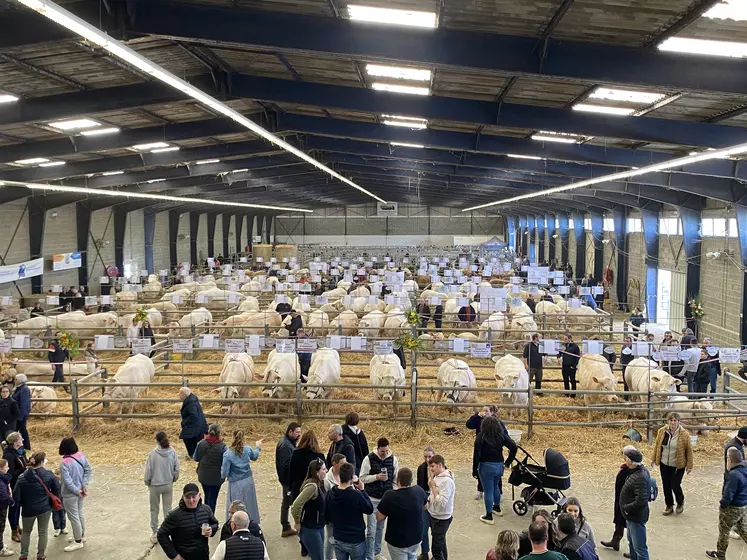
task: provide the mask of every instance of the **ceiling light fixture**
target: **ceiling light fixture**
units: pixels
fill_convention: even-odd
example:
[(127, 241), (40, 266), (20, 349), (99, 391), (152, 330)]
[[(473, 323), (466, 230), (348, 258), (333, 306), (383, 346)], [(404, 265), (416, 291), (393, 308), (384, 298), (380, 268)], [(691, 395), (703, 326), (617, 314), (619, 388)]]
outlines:
[(160, 148), (151, 150), (150, 153), (156, 154), (157, 153), (163, 153), (176, 151), (180, 150), (180, 147), (174, 146), (169, 146), (171, 147)]
[(742, 58), (747, 57), (747, 43), (721, 41), (691, 38), (677, 37), (672, 37), (667, 39), (658, 45), (658, 50), (680, 53), (717, 56), (737, 58)]
[(162, 142), (154, 142), (150, 143), (134, 145), (131, 148), (137, 151), (147, 151), (159, 148), (164, 148), (169, 147), (169, 144)]
[(428, 123), (427, 119), (412, 117), (407, 117), (403, 116), (382, 114), (383, 124), (390, 126), (396, 126), (422, 130), (426, 128)]
[(584, 103), (580, 103), (573, 106), (572, 109), (576, 111), (623, 116), (629, 116), (636, 110), (633, 108), (615, 107)]
[(0, 103), (7, 103), (16, 102), (20, 99), (17, 96), (9, 94), (0, 94)]
[(200, 160), (195, 162), (196, 165), (203, 165), (208, 164), (219, 163), (221, 159), (208, 159), (204, 160)]
[(96, 136), (117, 133), (121, 130), (116, 127), (106, 127), (108, 128), (84, 130), (79, 133), (84, 136)]
[(437, 27), (437, 18), (436, 13), (418, 11), (384, 8), (351, 4), (347, 6), (350, 20), (378, 23), (431, 28)]
[(46, 163), (50, 161), (49, 159), (40, 157), (35, 157), (37, 158), (32, 158), (20, 160), (15, 161), (14, 163), (20, 165), (35, 165), (43, 163)]
[(149, 184), (166, 181), (166, 179), (164, 178), (157, 178), (159, 179), (154, 179), (148, 180), (145, 182)]
[(507, 154), (506, 153), (507, 157), (519, 159), (539, 160), (543, 160), (546, 159), (538, 156), (534, 156), (518, 154)]
[(88, 118), (81, 118), (79, 119), (74, 119), (47, 123), (49, 126), (58, 130), (67, 131), (74, 131), (93, 128), (101, 126), (101, 124)]
[(565, 136), (557, 136), (542, 134), (536, 134), (531, 136), (531, 140), (550, 142), (564, 143), (571, 144), (576, 143), (580, 140), (577, 138), (573, 138)]
[(0, 186), (28, 188), (32, 190), (65, 192), (98, 196), (110, 196), (114, 197), (187, 203), (193, 203), (227, 207), (253, 208), (280, 211), (313, 213), (313, 210), (307, 209), (276, 206), (223, 201), (219, 200), (163, 195), (148, 193), (119, 191), (69, 186), (32, 183), (24, 183), (12, 181), (2, 181)]
[(373, 64), (366, 64), (366, 72), (371, 76), (418, 81), (430, 81), (431, 77), (431, 70), (427, 69), (423, 69), (406, 67), (388, 66)]
[(429, 95), (429, 88), (386, 83), (376, 82), (371, 85), (374, 90), (415, 95)]
[(747, 143), (726, 148), (702, 152), (698, 154), (674, 159), (638, 168), (633, 168), (629, 170), (580, 181), (561, 186), (546, 189), (472, 207), (462, 210), (464, 212), (485, 208), (568, 191), (597, 184), (622, 180), (658, 171), (666, 170), (713, 159), (719, 159), (747, 152)]
[(601, 99), (619, 102), (626, 102), (638, 104), (651, 104), (664, 98), (665, 94), (661, 93), (647, 92), (613, 88), (599, 87), (588, 97), (591, 99)]
[(111, 171), (102, 173), (102, 176), (111, 176), (120, 175), (124, 174), (124, 171), (119, 170), (117, 171)]
[(391, 146), (399, 147), (420, 148), (424, 148), (425, 146), (421, 144), (412, 143), (400, 142), (391, 142)]
[[(384, 200), (331, 169), (299, 149), (273, 134), (240, 113), (194, 86), (165, 70), (140, 54), (49, 0), (17, 0), (22, 4), (75, 33), (95, 45), (104, 49), (114, 56), (144, 73), (174, 88), (211, 109), (229, 118), (259, 136), (345, 183), (382, 203)], [(422, 22), (421, 12), (409, 12), (414, 15), (409, 19), (414, 22)], [(435, 26), (435, 14), (430, 14), (432, 18), (432, 27)]]
[(229, 172), (231, 173), (240, 173), (247, 172), (250, 170), (247, 168), (239, 168), (241, 169), (236, 169)]
[(43, 168), (50, 167), (55, 167), (65, 165), (66, 162), (62, 161), (52, 161), (50, 162), (42, 163), (38, 166), (41, 167), (45, 167)]
[(712, 19), (730, 19), (736, 21), (747, 21), (747, 3), (743, 0), (725, 0), (715, 5), (702, 16)]

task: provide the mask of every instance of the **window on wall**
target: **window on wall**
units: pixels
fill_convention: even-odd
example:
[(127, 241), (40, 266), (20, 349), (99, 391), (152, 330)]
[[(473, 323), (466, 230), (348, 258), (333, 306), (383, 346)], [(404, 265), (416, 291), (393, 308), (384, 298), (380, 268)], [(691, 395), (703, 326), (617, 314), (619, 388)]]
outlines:
[(559, 230), (560, 228), (560, 222), (558, 218), (555, 218), (555, 228)]
[(662, 235), (682, 235), (683, 233), (680, 219), (676, 217), (672, 218), (660, 218), (659, 225), (659, 233)]
[(584, 222), (584, 230), (587, 231), (592, 231), (592, 227), (591, 218), (585, 218), (583, 224)]
[(569, 219), (568, 225), (569, 229), (575, 229), (575, 224), (573, 219)]
[(725, 218), (703, 218), (702, 221), (701, 235), (704, 237), (738, 237), (738, 230), (737, 223), (735, 218), (729, 218), (728, 220)]
[(627, 223), (627, 229), (628, 233), (642, 233), (642, 220), (639, 218), (628, 218)]
[(736, 218), (730, 218), (728, 221), (728, 236), (734, 238), (738, 237), (738, 231), (737, 222)]
[(603, 230), (607, 232), (614, 232), (615, 230), (614, 220), (611, 218), (604, 218), (603, 225)]

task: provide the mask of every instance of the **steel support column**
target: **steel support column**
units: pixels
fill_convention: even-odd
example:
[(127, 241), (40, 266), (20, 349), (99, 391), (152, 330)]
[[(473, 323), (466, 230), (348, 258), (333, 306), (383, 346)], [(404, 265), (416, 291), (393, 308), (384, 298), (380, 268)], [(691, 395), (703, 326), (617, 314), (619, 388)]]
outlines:
[(154, 266), (153, 249), (156, 221), (156, 213), (147, 208), (144, 211), (144, 230), (145, 264), (147, 271), (151, 274), (158, 274)]
[(594, 251), (594, 264), (593, 271), (586, 271), (593, 273), (593, 277), (597, 282), (601, 282), (604, 268), (603, 231), (603, 222), (604, 218), (602, 214), (598, 212), (591, 212), (592, 235)]
[(612, 211), (612, 217), (615, 231), (614, 238), (615, 245), (613, 249), (617, 254), (616, 289), (619, 310), (624, 311), (629, 311), (627, 307), (627, 290), (629, 265), (628, 250), (627, 219), (627, 215), (628, 211), (627, 207), (619, 206)]
[(545, 215), (541, 215), (536, 217), (536, 225), (538, 241), (538, 251), (537, 262), (540, 263), (546, 261), (545, 252)]
[(76, 205), (76, 226), (77, 248), (81, 256), (81, 265), (78, 269), (78, 284), (82, 286), (87, 286), (88, 282), (88, 245), (91, 217), (91, 210), (86, 202), (78, 202)]
[(215, 257), (214, 246), (216, 223), (217, 219), (217, 214), (213, 212), (209, 212), (207, 215), (207, 240), (208, 246), (207, 255), (210, 259)]
[(255, 236), (260, 238), (260, 243), (263, 243), (263, 238), (264, 224), (266, 217), (263, 215), (258, 215), (256, 218), (256, 231)]
[(190, 265), (196, 265), (198, 260), (197, 251), (197, 239), (199, 228), (199, 221), (200, 211), (189, 211), (190, 251)]
[(169, 245), (170, 267), (173, 271), (178, 265), (178, 253), (177, 249), (178, 243), (178, 234), (180, 214), (179, 210), (168, 210), (169, 226)]
[[(32, 196), (27, 199), (29, 237), (30, 259), (42, 258), (43, 254), (43, 247), (45, 223), (45, 209), (37, 198)], [(37, 294), (42, 293), (43, 279), (43, 275), (31, 278), (32, 293)]]
[(119, 206), (114, 206), (112, 211), (113, 213), (114, 235), (115, 241), (115, 264), (119, 271), (120, 276), (124, 276), (124, 248), (125, 234), (127, 219), (127, 211)]
[(568, 263), (569, 257), (570, 230), (569, 227), (569, 216), (566, 214), (557, 214), (559, 234), (561, 241), (561, 253), (560, 264), (563, 265)]
[(692, 317), (691, 309), (688, 303), (691, 299), (698, 296), (700, 292), (701, 270), (701, 239), (700, 235), (701, 225), (701, 211), (685, 207), (678, 207), (683, 231), (683, 241), (686, 258), (686, 296), (684, 304), (684, 314), (687, 326), (693, 329), (697, 337), (697, 323)]
[(641, 214), (646, 252), (645, 262), (646, 266), (646, 315), (649, 322), (656, 322), (657, 314), (658, 261), (659, 253), (659, 211), (646, 209), (641, 209)]
[(584, 229), (584, 216), (581, 214), (573, 213), (571, 216), (574, 226), (574, 241), (576, 245), (576, 260), (574, 268), (575, 278), (580, 279), (585, 276), (586, 250), (586, 233)]
[(265, 216), (265, 223), (264, 234), (263, 238), (264, 242), (269, 244), (272, 243), (272, 237), (271, 237), (273, 229), (272, 227), (274, 218), (274, 216)]
[(505, 217), (507, 234), (506, 238), (508, 242), (508, 246), (517, 252), (516, 237), (516, 219), (514, 215), (510, 215)]
[(244, 249), (244, 245), (242, 242), (243, 225), (244, 223), (245, 215), (241, 214), (234, 215), (235, 225), (235, 243), (236, 253), (242, 253)]
[(518, 222), (519, 224), (518, 238), (519, 248), (519, 253), (522, 257), (527, 256), (528, 252), (527, 237), (525, 231), (527, 227), (527, 221), (525, 216), (519, 216)]
[(553, 236), (556, 235), (556, 218), (554, 214), (546, 214), (544, 218), (546, 222), (547, 239), (548, 247), (548, 264), (552, 264), (556, 257), (556, 242)]
[(536, 252), (536, 220), (534, 216), (527, 216), (528, 237), (529, 245), (529, 259), (530, 263), (537, 263)]
[(230, 214), (223, 214), (222, 219), (222, 250), (224, 258), (228, 258), (230, 254), (229, 239), (231, 220), (234, 216)]

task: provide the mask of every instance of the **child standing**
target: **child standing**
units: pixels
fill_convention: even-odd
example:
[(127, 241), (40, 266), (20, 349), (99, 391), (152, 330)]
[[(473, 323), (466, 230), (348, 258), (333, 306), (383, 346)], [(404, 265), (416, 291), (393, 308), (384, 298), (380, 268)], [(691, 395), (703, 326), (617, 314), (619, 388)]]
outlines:
[(16, 553), (4, 545), (3, 538), (9, 506), (15, 505), (10, 488), (11, 475), (9, 472), (9, 466), (8, 461), (4, 459), (0, 459), (0, 556), (11, 556)]
[[(67, 535), (68, 531), (66, 528), (66, 512), (64, 508), (59, 510), (52, 510), (52, 519), (54, 531), (53, 536), (57, 537), (61, 534)], [(58, 481), (58, 486), (60, 481), (60, 470), (59, 465), (58, 468), (54, 470), (54, 474)]]

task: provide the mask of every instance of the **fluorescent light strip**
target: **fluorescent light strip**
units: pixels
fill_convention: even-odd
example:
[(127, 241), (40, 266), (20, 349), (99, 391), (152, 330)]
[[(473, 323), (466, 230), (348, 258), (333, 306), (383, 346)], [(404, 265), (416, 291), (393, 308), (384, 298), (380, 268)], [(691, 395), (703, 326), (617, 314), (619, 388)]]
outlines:
[(419, 87), (396, 84), (384, 83), (380, 82), (376, 82), (371, 85), (374, 90), (415, 95), (429, 95), (429, 88), (425, 87)]
[(366, 64), (366, 71), (369, 75), (373, 76), (416, 81), (430, 81), (431, 77), (431, 70), (415, 68), (378, 65), (374, 64)]
[(620, 102), (625, 102), (648, 105), (656, 102), (665, 97), (663, 93), (646, 92), (604, 87), (599, 87), (588, 97), (591, 99), (601, 99)]
[(124, 174), (124, 171), (120, 171), (111, 171), (102, 173), (102, 176), (112, 176)]
[(102, 124), (87, 118), (82, 118), (80, 119), (76, 119), (54, 122), (47, 123), (47, 125), (58, 130), (66, 131), (88, 129), (100, 126)]
[(50, 161), (49, 159), (40, 157), (32, 158), (14, 161), (15, 164), (24, 165), (33, 165), (37, 164), (46, 163)]
[(159, 182), (167, 181), (163, 178), (157, 178), (159, 179), (155, 179), (147, 180), (146, 183), (151, 184)]
[(150, 153), (163, 153), (176, 151), (180, 150), (180, 148), (175, 146), (170, 146), (172, 147), (160, 148), (152, 150), (151, 151)]
[(45, 167), (43, 168), (50, 167), (55, 167), (65, 165), (66, 162), (62, 161), (51, 161), (53, 162), (42, 163), (38, 166), (41, 167)]
[(208, 164), (219, 163), (221, 159), (208, 159), (204, 160), (200, 160), (195, 162), (196, 165), (203, 165)]
[(153, 194), (148, 193), (105, 190), (92, 188), (17, 182), (13, 181), (1, 181), (0, 186), (5, 186), (27, 188), (33, 190), (63, 192), (101, 196), (109, 196), (113, 197), (188, 203), (194, 203), (227, 207), (255, 208), (259, 209), (280, 211), (313, 213), (313, 210), (298, 208), (231, 202), (216, 200)]
[(0, 94), (0, 103), (6, 103), (17, 102), (19, 99), (19, 97), (9, 94)]
[(507, 154), (506, 153), (507, 157), (519, 159), (539, 160), (543, 160), (546, 159), (538, 156), (535, 156), (516, 154)]
[(573, 106), (572, 109), (576, 111), (605, 114), (621, 116), (629, 116), (636, 110), (633, 108), (615, 107), (584, 103), (580, 103)]
[(231, 173), (240, 173), (247, 172), (250, 170), (247, 168), (239, 168), (241, 169), (236, 169), (229, 172)]
[(462, 210), (464, 212), (485, 208), (568, 191), (597, 184), (621, 180), (643, 175), (653, 172), (666, 170), (713, 159), (721, 159), (747, 152), (747, 143), (731, 147), (703, 152), (654, 164), (639, 168), (631, 168), (630, 170), (611, 174), (538, 191), (472, 207)]
[(573, 138), (565, 136), (556, 136), (548, 135), (536, 134), (531, 136), (531, 139), (538, 141), (542, 141), (562, 143), (566, 143), (571, 144), (576, 143), (580, 140), (577, 138)]
[(351, 20), (409, 26), (432, 28), (437, 27), (437, 20), (436, 13), (418, 11), (394, 9), (350, 4), (347, 6), (349, 16)]
[[(223, 103), (160, 67), (138, 53), (121, 43), (112, 39), (100, 30), (48, 0), (17, 0), (26, 6), (95, 44), (103, 48), (116, 57), (145, 73), (180, 91), (217, 112), (231, 119), (261, 137), (289, 152), (310, 164), (382, 203), (387, 202), (353, 182), (260, 126)], [(430, 14), (433, 19), (433, 26), (435, 26), (435, 14)], [(416, 17), (412, 21), (424, 21)], [(409, 12), (413, 14), (421, 14), (421, 12)]]
[(747, 57), (747, 43), (737, 42), (731, 42), (701, 39), (677, 37), (671, 37), (658, 45), (658, 50), (680, 53), (738, 58), (742, 58)]
[(154, 142), (150, 143), (134, 145), (131, 148), (138, 151), (146, 151), (158, 148), (162, 148), (169, 147), (168, 143), (162, 142)]
[(383, 125), (402, 127), (421, 130), (427, 128), (427, 124), (422, 122), (403, 121), (393, 120), (384, 120)]
[(81, 135), (86, 136), (96, 136), (117, 133), (121, 130), (116, 127), (106, 127), (108, 128), (99, 129), (85, 130), (80, 132)]
[(393, 146), (401, 147), (418, 148), (424, 148), (425, 146), (421, 144), (412, 143), (398, 142), (391, 142), (392, 147)]

